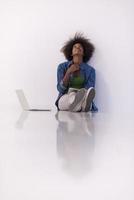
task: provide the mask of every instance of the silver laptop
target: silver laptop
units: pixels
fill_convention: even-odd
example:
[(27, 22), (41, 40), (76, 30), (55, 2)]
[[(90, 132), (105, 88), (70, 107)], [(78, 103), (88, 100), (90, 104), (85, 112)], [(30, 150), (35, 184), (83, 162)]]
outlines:
[(45, 108), (30, 108), (30, 107), (26, 98), (22, 89), (17, 89), (16, 92), (18, 98), (20, 103), (23, 110), (30, 111), (51, 111), (51, 109), (49, 108), (43, 109)]

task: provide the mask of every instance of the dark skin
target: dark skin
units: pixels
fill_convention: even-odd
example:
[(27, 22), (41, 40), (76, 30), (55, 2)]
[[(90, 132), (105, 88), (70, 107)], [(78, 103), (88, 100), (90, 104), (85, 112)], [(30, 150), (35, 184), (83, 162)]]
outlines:
[(65, 77), (64, 75), (63, 82), (64, 86), (67, 86), (69, 81), (69, 78), (71, 74), (79, 75), (80, 71), (80, 67), (79, 66), (83, 61), (84, 50), (81, 44), (79, 43), (75, 43), (77, 44), (74, 44), (72, 49), (73, 63), (68, 69), (66, 72)]

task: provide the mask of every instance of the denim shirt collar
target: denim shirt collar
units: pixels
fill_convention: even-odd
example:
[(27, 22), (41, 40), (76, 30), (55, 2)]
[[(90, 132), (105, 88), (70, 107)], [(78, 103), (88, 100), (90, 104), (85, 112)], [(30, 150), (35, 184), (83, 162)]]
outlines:
[[(83, 62), (79, 65), (80, 67), (80, 69), (85, 69), (85, 63)], [(68, 66), (72, 64), (73, 63), (72, 59), (71, 61), (68, 61)]]

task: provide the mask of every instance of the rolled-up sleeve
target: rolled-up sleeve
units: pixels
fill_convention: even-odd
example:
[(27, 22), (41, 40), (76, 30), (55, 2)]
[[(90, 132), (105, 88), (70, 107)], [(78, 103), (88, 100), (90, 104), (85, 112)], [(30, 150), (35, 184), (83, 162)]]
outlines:
[(68, 88), (63, 85), (63, 80), (65, 72), (64, 66), (61, 64), (59, 64), (57, 70), (57, 90), (61, 93), (65, 93), (65, 92), (67, 89)]
[(92, 68), (87, 78), (87, 80), (85, 84), (85, 88), (87, 89), (91, 87), (95, 87), (95, 83), (96, 77), (95, 69), (93, 68)]

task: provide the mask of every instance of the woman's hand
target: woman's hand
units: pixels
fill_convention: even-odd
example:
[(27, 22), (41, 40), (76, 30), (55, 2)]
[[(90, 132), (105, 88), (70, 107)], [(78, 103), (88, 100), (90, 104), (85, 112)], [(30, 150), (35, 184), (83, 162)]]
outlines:
[(80, 68), (78, 64), (73, 64), (68, 68), (67, 73), (71, 74), (79, 70)]

